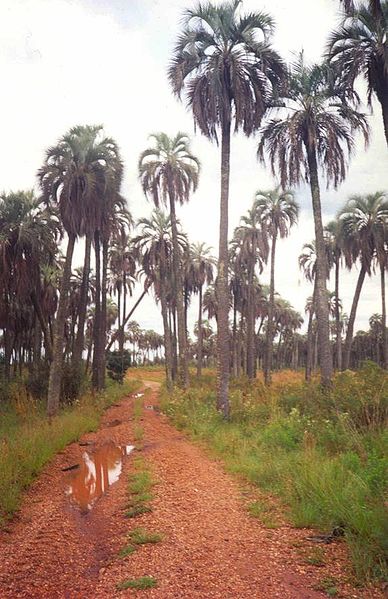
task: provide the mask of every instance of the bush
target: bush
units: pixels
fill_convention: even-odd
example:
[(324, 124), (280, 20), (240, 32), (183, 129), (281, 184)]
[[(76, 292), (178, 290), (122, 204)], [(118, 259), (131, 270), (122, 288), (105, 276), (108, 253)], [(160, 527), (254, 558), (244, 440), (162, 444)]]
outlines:
[(108, 374), (111, 379), (122, 383), (126, 372), (131, 365), (131, 356), (129, 350), (124, 350), (123, 353), (116, 351), (108, 352), (106, 360)]

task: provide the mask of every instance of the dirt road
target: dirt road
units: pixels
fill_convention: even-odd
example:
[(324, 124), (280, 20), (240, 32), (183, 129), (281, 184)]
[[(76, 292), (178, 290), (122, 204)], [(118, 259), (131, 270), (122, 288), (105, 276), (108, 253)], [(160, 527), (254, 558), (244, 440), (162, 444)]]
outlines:
[[(157, 405), (158, 383), (148, 382), (151, 391), (146, 398), (140, 424), (145, 431), (141, 454), (158, 481), (154, 489), (153, 511), (133, 519), (125, 518), (128, 476), (133, 466), (133, 453), (123, 459), (121, 476), (94, 505), (92, 510), (83, 515), (66, 494), (70, 474), (61, 470), (67, 466), (81, 462), (85, 448), (92, 453), (109, 443), (124, 447), (133, 443), (133, 397), (126, 398), (106, 412), (99, 430), (82, 437), (83, 446), (73, 443), (54, 459), (27, 493), (19, 516), (0, 537), (0, 599), (33, 598), (74, 598), (90, 599), (124, 597), (139, 597), (159, 599), (318, 599), (328, 596), (319, 587), (325, 577), (343, 574), (344, 546), (330, 548), (323, 567), (318, 568), (302, 559), (299, 549), (308, 533), (285, 526), (270, 531), (247, 514), (238, 482), (223, 470), (222, 466), (171, 426), (164, 415), (150, 407)], [(127, 535), (132, 528), (140, 526), (164, 535), (161, 543), (142, 546), (133, 554), (123, 559), (117, 557), (119, 550), (128, 542)], [(151, 574), (157, 581), (157, 588), (141, 591), (117, 591), (116, 584), (123, 580)], [(341, 597), (377, 598), (376, 592), (356, 591), (345, 586)], [(99, 485), (106, 488), (109, 481), (101, 479)], [(98, 478), (98, 467), (93, 467)]]

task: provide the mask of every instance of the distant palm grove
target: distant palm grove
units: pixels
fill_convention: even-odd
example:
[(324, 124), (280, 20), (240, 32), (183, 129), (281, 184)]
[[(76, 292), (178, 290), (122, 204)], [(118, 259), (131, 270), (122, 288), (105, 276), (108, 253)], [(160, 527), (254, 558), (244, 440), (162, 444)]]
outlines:
[[(388, 146), (388, 1), (341, 2), (343, 22), (329, 37), (321, 64), (311, 64), (303, 51), (288, 65), (271, 44), (275, 25), (270, 13), (245, 13), (240, 0), (216, 4), (203, 2), (184, 12), (181, 31), (175, 43), (167, 74), (173, 94), (187, 105), (197, 130), (216, 144), (220, 151), (219, 198), (209, 198), (209, 210), (220, 210), (218, 252), (202, 242), (192, 243), (179, 222), (179, 206), (190, 201), (201, 181), (201, 157), (193, 154), (188, 134), (179, 131), (173, 136), (153, 131), (138, 160), (138, 182), (150, 203), (150, 213), (135, 222), (122, 191), (124, 164), (117, 142), (106, 135), (101, 125), (75, 125), (47, 149), (41, 165), (37, 165), (37, 184), (33, 190), (3, 192), (0, 197), (0, 336), (1, 395), (13, 381), (24, 381), (31, 396), (47, 400), (48, 417), (54, 416), (62, 404), (74, 402), (89, 382), (97, 392), (105, 387), (106, 374), (121, 382), (127, 367), (143, 364), (164, 363), (167, 387), (189, 387), (189, 377), (209, 366), (217, 368), (217, 408), (229, 418), (229, 378), (245, 375), (252, 380), (262, 369), (265, 385), (271, 385), (271, 372), (283, 368), (304, 369), (307, 382), (319, 371), (322, 386), (331, 387), (334, 370), (356, 368), (365, 360), (372, 360), (387, 370), (386, 273), (388, 266), (388, 193), (383, 189), (342, 199), (336, 218), (325, 224), (322, 218), (321, 184), (336, 188), (346, 179), (348, 161), (354, 152), (356, 139), (368, 145), (370, 134), (367, 112), (363, 112), (357, 81), (366, 81), (368, 103), (376, 101)], [(272, 189), (252, 188), (252, 205), (229, 237), (228, 214), (232, 134), (255, 137), (258, 158), (273, 174)], [(279, 245), (297, 229), (299, 215), (298, 188), (303, 182), (309, 185), (315, 232), (314, 239), (301, 239), (299, 269), (312, 288), (302, 315), (277, 290), (278, 275), (285, 266), (276, 259)], [(355, 331), (357, 309), (366, 277), (379, 276), (381, 293), (379, 313), (370, 314), (368, 331)], [(146, 294), (152, 294), (160, 308), (163, 336), (152, 330), (142, 330), (136, 320), (136, 310)], [(357, 271), (351, 312), (345, 313), (341, 299), (342, 268)], [(188, 330), (188, 312), (196, 297), (197, 321), (193, 332)], [(75, 267), (74, 252), (83, 252), (83, 266)], [(270, 271), (269, 281), (264, 282), (261, 275), (266, 264)]]

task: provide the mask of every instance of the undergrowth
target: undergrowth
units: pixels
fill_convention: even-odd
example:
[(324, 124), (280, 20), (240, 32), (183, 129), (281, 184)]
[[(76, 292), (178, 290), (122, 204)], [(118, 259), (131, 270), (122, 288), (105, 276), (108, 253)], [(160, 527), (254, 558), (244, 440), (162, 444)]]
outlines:
[(4, 525), (12, 516), (19, 507), (23, 491), (27, 489), (48, 461), (68, 444), (76, 440), (83, 434), (97, 429), (104, 409), (138, 388), (140, 384), (136, 381), (126, 382), (123, 386), (108, 380), (107, 389), (98, 395), (88, 392), (70, 406), (63, 407), (58, 415), (49, 423), (46, 417), (44, 404), (31, 399), (23, 387), (10, 389), (7, 402), (0, 407), (0, 525)]
[(130, 588), (138, 590), (142, 590), (156, 587), (157, 583), (156, 579), (151, 576), (144, 576), (134, 579), (129, 579), (117, 584), (116, 587), (119, 590), (125, 590)]
[[(189, 391), (175, 390), (171, 396), (162, 391), (162, 407), (177, 427), (189, 431), (193, 439), (205, 442), (223, 459), (229, 471), (237, 473), (262, 489), (280, 497), (287, 509), (292, 522), (297, 526), (309, 526), (330, 532), (337, 525), (344, 529), (356, 575), (360, 581), (387, 578), (388, 522), (386, 506), (388, 482), (388, 374), (373, 363), (367, 363), (357, 372), (345, 372), (337, 375), (332, 392), (324, 392), (317, 383), (305, 384), (298, 373), (279, 373), (269, 391), (259, 380), (252, 383), (242, 379), (232, 382), (230, 391), (231, 417), (229, 422), (224, 422), (215, 408), (215, 378), (209, 374), (196, 380), (193, 376)], [(268, 517), (263, 507), (258, 504), (250, 508), (253, 514), (262, 519)]]

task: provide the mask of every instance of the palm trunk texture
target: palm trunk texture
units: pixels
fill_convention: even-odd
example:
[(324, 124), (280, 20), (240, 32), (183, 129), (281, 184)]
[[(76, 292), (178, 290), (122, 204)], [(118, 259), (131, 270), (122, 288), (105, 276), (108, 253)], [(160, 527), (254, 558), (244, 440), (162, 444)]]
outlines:
[(198, 344), (197, 367), (197, 377), (201, 376), (202, 370), (202, 347), (203, 343), (202, 324), (202, 284), (199, 287), (199, 303), (198, 326)]
[(183, 288), (183, 283), (181, 274), (180, 253), (178, 238), (176, 217), (174, 196), (171, 189), (169, 194), (170, 202), (170, 208), (171, 224), (173, 248), (173, 275), (177, 314), (178, 342), (178, 375), (180, 384), (186, 389), (188, 385), (188, 368), (186, 346), (186, 331), (184, 311)]
[(328, 270), (323, 231), (317, 159), (315, 147), (310, 147), (307, 143), (306, 146), (308, 160), (314, 220), (316, 248), (316, 276), (317, 286), (316, 309), (318, 332), (320, 365), (321, 371), (321, 382), (324, 387), (330, 387), (332, 382), (333, 364), (330, 342), (329, 319), (329, 309), (327, 299), (327, 288), (326, 283)]
[(273, 324), (274, 302), (274, 295), (275, 283), (274, 279), (275, 275), (275, 265), (276, 243), (277, 237), (276, 232), (274, 232), (271, 250), (271, 263), (270, 286), (270, 294), (268, 310), (268, 317), (266, 337), (266, 351), (264, 371), (264, 381), (266, 385), (270, 385), (271, 381), (271, 377), (273, 353)]
[(59, 407), (62, 375), (64, 340), (64, 331), (67, 312), (68, 297), (70, 281), (73, 252), (74, 252), (75, 239), (75, 235), (70, 235), (68, 241), (66, 256), (60, 290), (60, 296), (54, 328), (53, 357), (50, 369), (47, 406), (47, 414), (49, 418), (53, 417), (57, 412)]
[(366, 273), (366, 269), (364, 265), (362, 265), (357, 282), (349, 319), (346, 336), (344, 353), (343, 366), (344, 371), (349, 368), (350, 362), (351, 346), (352, 346), (354, 326), (358, 304), (362, 288)]
[(222, 413), (225, 419), (229, 418), (230, 411), (229, 404), (230, 349), (229, 332), (229, 300), (228, 277), (228, 211), (229, 189), (230, 163), (230, 144), (231, 128), (230, 119), (223, 124), (222, 130), (221, 153), (221, 186), (220, 209), (219, 254), (218, 260), (217, 285), (218, 314), (217, 327), (217, 347), (218, 351), (217, 370), (217, 407)]

